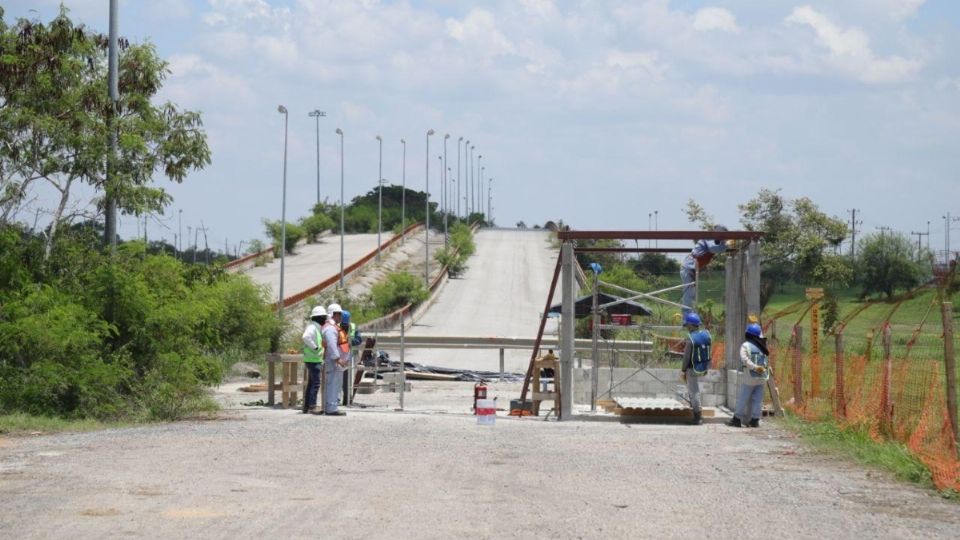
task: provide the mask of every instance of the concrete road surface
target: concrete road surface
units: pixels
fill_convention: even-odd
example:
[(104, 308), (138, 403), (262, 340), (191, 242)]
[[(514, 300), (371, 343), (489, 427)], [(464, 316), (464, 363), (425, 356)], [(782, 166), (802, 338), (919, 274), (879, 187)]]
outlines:
[[(551, 246), (548, 231), (505, 229), (482, 229), (475, 235), (477, 252), (467, 261), (468, 269), (461, 278), (449, 280), (441, 290), (434, 303), (408, 332), (410, 336), (464, 336), (535, 337), (558, 256), (558, 250)], [(499, 352), (495, 350), (465, 351), (435, 350), (408, 350), (404, 360), (430, 365), (494, 371), (499, 369)], [(506, 371), (525, 372), (531, 352), (507, 350), (505, 355)], [(399, 359), (397, 352), (391, 352), (391, 358)], [(550, 333), (556, 333), (551, 319)]]
[[(284, 293), (286, 297), (290, 297), (309, 288), (334, 275), (338, 275), (340, 271), (340, 235), (329, 235), (322, 238), (319, 243), (302, 245), (296, 249), (296, 254), (285, 256), (285, 265)], [(352, 234), (344, 236), (344, 267), (348, 266), (375, 249), (377, 245), (377, 234)], [(278, 258), (269, 264), (244, 271), (255, 283), (269, 287), (275, 297), (279, 294), (280, 270), (280, 259)], [(381, 237), (382, 245), (395, 235), (385, 232)]]
[(502, 539), (775, 538), (956, 538), (960, 527), (960, 505), (851, 464), (811, 453), (789, 435), (775, 428), (737, 429), (719, 425), (638, 425), (609, 422), (556, 422), (499, 417), (493, 426), (477, 426), (474, 416), (352, 411), (345, 417), (323, 417), (255, 407), (237, 413), (233, 420), (189, 422), (50, 436), (0, 437), (0, 538), (199, 538), (208, 539), (267, 538)]

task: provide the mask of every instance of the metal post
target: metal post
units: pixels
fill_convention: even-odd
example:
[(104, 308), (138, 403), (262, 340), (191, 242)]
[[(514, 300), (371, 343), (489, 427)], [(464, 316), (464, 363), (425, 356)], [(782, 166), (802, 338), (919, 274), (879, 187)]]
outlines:
[[(400, 403), (400, 410), (404, 410), (405, 382), (405, 324), (404, 320), (405, 316), (405, 312), (401, 312), (400, 329), (400, 362), (401, 366), (400, 371), (401, 375), (400, 380), (400, 393), (399, 397)], [(376, 357), (374, 357), (374, 364), (376, 365), (377, 361)]]
[[(280, 245), (281, 256), (279, 302), (278, 317), (283, 322), (284, 306), (284, 288), (285, 258), (286, 244), (285, 246), (286, 232), (285, 212), (286, 202), (287, 155), (288, 121), (289, 116), (287, 110), (283, 105), (279, 105), (277, 110), (285, 116), (284, 127), (284, 148), (282, 202), (281, 229), (281, 247)], [(196, 248), (193, 254), (196, 255)]]
[(954, 343), (953, 315), (951, 302), (943, 302), (941, 306), (942, 321), (944, 333), (944, 351), (947, 401), (949, 419), (955, 441), (960, 443), (960, 431), (958, 431), (958, 416), (957, 383)]
[[(456, 207), (456, 215), (459, 217), (463, 216), (460, 211), (460, 192), (461, 170), (461, 144), (464, 139), (461, 135), (458, 140), (458, 149), (457, 162), (458, 170), (457, 174)], [(466, 142), (469, 144), (469, 141)]]
[(426, 169), (425, 173), (426, 187), (425, 199), (426, 203), (425, 230), (425, 287), (429, 289), (430, 284), (429, 279), (429, 236), (430, 220), (429, 167), (430, 158), (429, 153), (429, 137), (435, 133), (431, 128), (426, 134)]
[(317, 172), (317, 190), (316, 199), (318, 205), (320, 202), (320, 170), (319, 133), (319, 119), (326, 116), (324, 112), (317, 109), (308, 113), (308, 116), (316, 118), (316, 150)]
[(499, 367), (500, 369), (499, 382), (502, 383), (504, 379), (505, 369), (505, 351), (502, 346), (499, 350)]
[(592, 348), (591, 353), (592, 357), (591, 364), (591, 412), (596, 412), (596, 402), (598, 387), (599, 365), (599, 345), (598, 340), (600, 329), (600, 321), (598, 305), (599, 281), (599, 275), (594, 271), (594, 279), (592, 295)]
[(382, 138), (378, 134), (375, 139), (378, 140), (379, 146), (378, 175), (378, 180), (377, 184), (378, 188), (378, 219), (377, 242), (377, 252), (376, 259), (379, 264), (381, 257), (381, 242), (382, 220)]
[(341, 186), (340, 193), (340, 269), (339, 288), (344, 289), (344, 221), (345, 217), (344, 202), (344, 134), (341, 128), (337, 128), (336, 132), (340, 137)]
[(402, 202), (402, 212), (401, 243), (405, 243), (405, 234), (406, 229), (405, 214), (405, 172), (406, 150), (406, 144), (405, 139), (401, 139), (402, 149), (403, 147), (402, 156), (402, 192), (401, 196)]
[(572, 243), (564, 242), (561, 247), (561, 283), (562, 293), (560, 367), (561, 383), (561, 396), (560, 413), (557, 420), (569, 420), (572, 415), (573, 388), (572, 381), (574, 345), (574, 329), (575, 319), (574, 306), (575, 302), (574, 285), (574, 266), (575, 262)]
[(447, 182), (448, 178), (447, 169), (448, 171), (447, 162), (447, 141), (450, 137), (450, 134), (445, 134), (444, 139), (443, 168), (442, 172), (443, 178), (443, 202), (444, 212), (443, 216), (444, 222), (444, 235), (445, 245), (449, 243), (448, 236), (448, 222), (447, 217), (450, 211), (447, 193), (448, 193), (448, 186)]

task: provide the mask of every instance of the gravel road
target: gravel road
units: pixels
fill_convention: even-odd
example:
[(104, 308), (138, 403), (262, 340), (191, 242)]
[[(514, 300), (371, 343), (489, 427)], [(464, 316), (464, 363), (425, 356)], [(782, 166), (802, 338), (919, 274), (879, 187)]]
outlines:
[[(555, 266), (558, 251), (549, 244), (549, 233), (545, 231), (507, 229), (482, 229), (475, 235), (476, 252), (467, 262), (468, 268), (462, 277), (447, 281), (428, 310), (407, 332), (413, 336), (490, 336), (535, 338)], [(407, 350), (406, 360), (430, 365), (495, 371), (499, 369), (499, 352), (495, 350), (464, 351), (436, 350)], [(529, 361), (530, 351), (508, 351), (504, 354), (506, 371), (525, 372)]]
[(289, 410), (241, 407), (220, 421), (188, 422), (85, 433), (0, 439), (0, 538), (108, 538), (112, 537), (203, 538), (293, 537), (298, 538), (840, 538), (956, 538), (960, 525), (960, 505), (841, 461), (810, 453), (784, 432), (768, 426), (758, 430), (738, 430), (714, 423), (700, 427), (587, 421), (559, 423), (500, 417), (494, 426), (478, 426), (469, 415), (354, 411), (342, 418), (304, 416)]

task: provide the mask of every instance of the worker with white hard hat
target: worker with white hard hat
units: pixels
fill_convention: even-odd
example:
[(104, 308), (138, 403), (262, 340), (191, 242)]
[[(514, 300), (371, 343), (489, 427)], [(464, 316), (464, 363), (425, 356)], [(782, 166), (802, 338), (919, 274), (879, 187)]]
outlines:
[(317, 406), (317, 396), (321, 383), (321, 371), (323, 360), (324, 349), (321, 331), (328, 318), (327, 312), (323, 306), (316, 306), (311, 310), (310, 319), (302, 335), (304, 363), (307, 369), (308, 379), (303, 404), (303, 412), (316, 414), (320, 412)]
[(322, 328), (322, 336), (324, 345), (323, 368), (325, 378), (324, 387), (324, 414), (331, 416), (346, 416), (345, 412), (338, 410), (339, 398), (342, 383), (343, 371), (348, 366), (348, 360), (345, 351), (349, 349), (348, 339), (340, 324), (342, 320), (342, 307), (336, 303), (331, 303), (327, 308), (329, 317), (326, 323)]

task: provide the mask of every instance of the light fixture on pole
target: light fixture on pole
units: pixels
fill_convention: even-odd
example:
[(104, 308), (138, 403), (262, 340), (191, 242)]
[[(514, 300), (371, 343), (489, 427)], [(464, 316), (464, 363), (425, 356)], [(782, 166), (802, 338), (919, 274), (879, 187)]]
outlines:
[(425, 285), (429, 290), (429, 234), (430, 212), (429, 176), (429, 138), (436, 132), (430, 128), (426, 133), (426, 169), (425, 173), (426, 187), (425, 199), (426, 203), (425, 230)]
[[(405, 167), (406, 145), (405, 138), (400, 140), (403, 148), (402, 163), (402, 192), (401, 196), (402, 206), (402, 234), (406, 231), (405, 214)], [(405, 243), (405, 235), (401, 237), (401, 243)]]
[(340, 163), (341, 167), (340, 212), (340, 271), (339, 288), (344, 289), (344, 135), (342, 130), (338, 127), (335, 132), (340, 136)]
[(319, 132), (319, 119), (326, 116), (325, 112), (316, 109), (307, 114), (310, 117), (314, 117), (316, 120), (316, 153), (317, 175), (317, 186), (316, 201), (318, 205), (320, 202), (320, 163), (319, 140), (320, 137)]
[(382, 220), (382, 186), (383, 182), (382, 171), (382, 139), (380, 135), (375, 135), (379, 145), (379, 155), (378, 178), (377, 187), (378, 185), (378, 219), (377, 242), (377, 254), (376, 259), (379, 264), (381, 258), (381, 242)]
[[(460, 198), (461, 162), (460, 157), (461, 147), (464, 137), (460, 136), (458, 140), (458, 148), (457, 163), (458, 169), (456, 177), (457, 184), (456, 195), (456, 214), (458, 217), (462, 217), (460, 210)], [(466, 142), (469, 144), (469, 141)]]
[(286, 196), (287, 158), (288, 122), (289, 117), (287, 109), (282, 105), (278, 105), (278, 112), (284, 115), (285, 119), (284, 128), (284, 150), (283, 173), (282, 202), (281, 227), (281, 241), (280, 250), (281, 256), (280, 279), (279, 302), (278, 315), (281, 322), (283, 321), (284, 307), (284, 284), (285, 262), (286, 240), (286, 225), (285, 218)]

